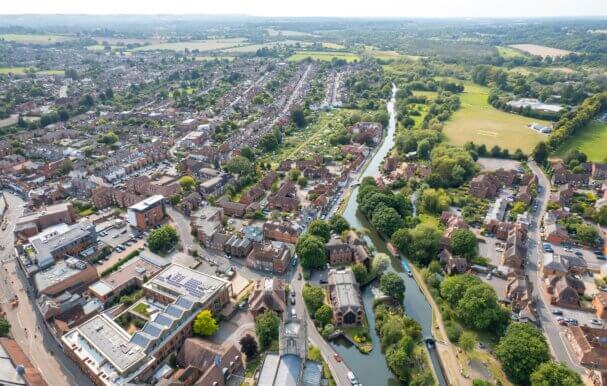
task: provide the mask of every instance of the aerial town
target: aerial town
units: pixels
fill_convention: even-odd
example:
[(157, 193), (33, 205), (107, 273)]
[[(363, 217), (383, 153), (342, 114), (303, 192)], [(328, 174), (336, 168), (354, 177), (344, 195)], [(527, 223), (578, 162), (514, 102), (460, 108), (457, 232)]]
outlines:
[(205, 386), (438, 385), (607, 386), (607, 22), (604, 18), (500, 20), (484, 35), (484, 21), (372, 19), (292, 19), (135, 16), (0, 15), (0, 384), (43, 386), (201, 385)]

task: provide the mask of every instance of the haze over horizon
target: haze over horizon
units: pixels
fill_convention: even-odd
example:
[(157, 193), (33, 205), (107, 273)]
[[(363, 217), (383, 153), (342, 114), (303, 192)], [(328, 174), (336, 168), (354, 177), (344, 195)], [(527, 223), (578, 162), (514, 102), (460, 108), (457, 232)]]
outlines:
[(439, 18), (489, 17), (498, 18), (541, 17), (561, 17), (590, 16), (599, 17), (607, 15), (607, 1), (579, 0), (574, 2), (567, 0), (539, 0), (535, 1), (515, 0), (507, 2), (494, 0), (488, 1), (475, 0), (471, 1), (427, 0), (422, 2), (412, 1), (395, 2), (391, 0), (359, 1), (339, 0), (335, 1), (309, 0), (304, 3), (290, 3), (279, 0), (213, 0), (209, 1), (175, 0), (169, 2), (157, 0), (150, 0), (145, 3), (129, 1), (109, 0), (102, 2), (85, 2), (77, 0), (56, 0), (52, 2), (40, 0), (33, 0), (26, 2), (8, 2), (0, 6), (0, 14), (43, 14), (140, 15), (155, 15), (159, 14), (178, 15), (192, 14), (211, 15), (241, 15), (275, 17), (404, 17)]

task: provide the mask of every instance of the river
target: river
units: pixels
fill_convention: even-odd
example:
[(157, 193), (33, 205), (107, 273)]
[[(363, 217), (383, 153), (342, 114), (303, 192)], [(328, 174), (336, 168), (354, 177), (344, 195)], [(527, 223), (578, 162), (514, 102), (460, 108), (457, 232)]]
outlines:
[[(401, 383), (388, 368), (385, 358), (381, 351), (380, 341), (375, 329), (375, 319), (373, 309), (373, 295), (370, 285), (363, 289), (362, 295), (369, 325), (369, 331), (373, 344), (373, 351), (367, 355), (362, 354), (354, 347), (343, 342), (332, 343), (335, 349), (356, 375), (358, 379), (362, 384), (367, 386), (400, 385)], [(405, 280), (406, 288), (404, 305), (406, 314), (419, 322), (422, 327), (424, 337), (432, 335), (432, 309), (416, 282), (405, 273), (401, 261), (393, 256), (390, 270), (395, 271)], [(361, 178), (368, 176), (378, 176), (381, 162), (394, 146), (396, 126), (395, 97), (397, 89), (393, 87), (391, 100), (387, 104), (387, 109), (390, 116), (387, 132), (381, 145), (366, 166), (362, 173)], [(365, 238), (368, 244), (374, 247), (376, 251), (386, 253), (390, 255), (385, 243), (372, 228), (362, 213), (358, 211), (357, 196), (359, 187), (355, 187), (350, 195), (343, 217), (356, 229), (366, 228), (369, 232)], [(435, 350), (430, 350), (430, 358), (440, 386), (446, 385)]]

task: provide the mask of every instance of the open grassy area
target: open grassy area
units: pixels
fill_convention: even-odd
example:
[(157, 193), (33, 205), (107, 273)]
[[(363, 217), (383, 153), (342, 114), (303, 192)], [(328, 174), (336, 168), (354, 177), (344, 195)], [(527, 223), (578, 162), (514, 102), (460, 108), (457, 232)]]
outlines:
[(527, 125), (536, 122), (549, 126), (549, 122), (525, 117), (515, 114), (503, 112), (494, 108), (488, 104), (487, 99), (489, 89), (466, 81), (464, 93), (460, 95), (461, 107), (446, 124), (443, 131), (448, 141), (457, 145), (462, 145), (469, 141), (473, 141), (478, 144), (485, 144), (489, 149), (495, 145), (514, 151), (519, 148), (524, 152), (529, 153), (537, 143), (548, 138), (544, 135), (530, 129)]
[(182, 51), (186, 49), (191, 50), (207, 51), (220, 50), (243, 45), (246, 39), (242, 38), (232, 38), (228, 39), (219, 39), (197, 40), (181, 42), (175, 42), (157, 43), (135, 48), (134, 51), (168, 50), (177, 51)]
[(344, 47), (346, 46), (337, 43), (327, 42), (323, 42), (322, 45), (323, 48), (330, 49), (334, 49), (338, 50), (346, 48)]
[(369, 55), (373, 57), (378, 59), (385, 60), (397, 59), (401, 57), (402, 55), (395, 51), (391, 50), (382, 50), (370, 49), (366, 49), (364, 52)]
[(510, 59), (512, 58), (524, 56), (523, 52), (520, 51), (516, 49), (510, 47), (496, 46), (496, 48), (498, 51), (499, 55), (506, 59)]
[(314, 51), (298, 51), (287, 59), (289, 61), (299, 61), (304, 60), (307, 58), (311, 58), (314, 60), (326, 61), (330, 61), (334, 58), (346, 60), (348, 62), (352, 62), (356, 60), (360, 60), (359, 56), (353, 53), (349, 52), (336, 52)]
[(235, 59), (235, 57), (233, 56), (196, 56), (195, 59), (197, 61), (203, 61), (222, 60), (226, 60), (231, 61)]
[(68, 36), (55, 35), (43, 34), (0, 34), (0, 40), (24, 44), (33, 44), (48, 45), (72, 40), (75, 38)]
[(569, 139), (561, 146), (557, 152), (557, 156), (562, 156), (570, 150), (576, 149), (585, 153), (590, 161), (603, 162), (607, 157), (607, 123), (603, 123), (598, 121), (593, 121), (584, 128), (578, 131), (573, 137)]
[(264, 43), (258, 44), (246, 44), (228, 48), (220, 50), (223, 52), (234, 53), (248, 53), (255, 52), (262, 48), (273, 48), (279, 46), (295, 46), (304, 47), (309, 46), (313, 43), (294, 40), (284, 40), (284, 41)]

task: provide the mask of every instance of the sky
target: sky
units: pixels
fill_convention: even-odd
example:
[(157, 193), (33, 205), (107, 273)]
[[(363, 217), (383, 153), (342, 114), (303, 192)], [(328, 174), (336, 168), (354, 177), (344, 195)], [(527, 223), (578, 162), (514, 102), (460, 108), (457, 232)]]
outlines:
[(0, 2), (0, 14), (163, 14), (245, 14), (255, 16), (300, 16), (382, 17), (386, 16), (440, 18), (449, 17), (542, 17), (565, 16), (607, 16), (607, 0), (363, 0), (201, 0), (27, 0), (23, 1), (4, 0)]

